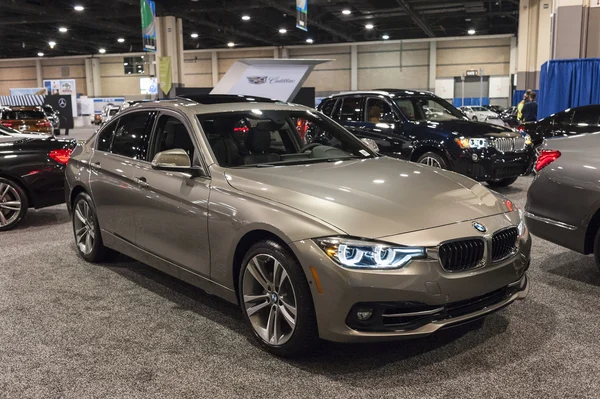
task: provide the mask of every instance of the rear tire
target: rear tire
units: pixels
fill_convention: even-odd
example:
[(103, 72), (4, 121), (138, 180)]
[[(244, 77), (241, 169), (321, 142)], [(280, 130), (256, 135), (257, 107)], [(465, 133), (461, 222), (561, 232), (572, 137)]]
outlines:
[(514, 183), (518, 178), (519, 177), (510, 177), (512, 178), (496, 179), (489, 180), (488, 179), (487, 184), (492, 187), (506, 187)]
[(4, 231), (11, 230), (19, 224), (25, 216), (28, 210), (29, 202), (26, 194), (19, 184), (11, 180), (0, 177), (0, 231)]
[(117, 252), (104, 246), (93, 202), (90, 196), (86, 193), (82, 191), (75, 199), (73, 203), (72, 221), (75, 240), (77, 250), (80, 256), (87, 261), (95, 263), (114, 259), (118, 254)]
[(478, 121), (478, 119), (475, 115), (472, 119), (474, 121)]
[(310, 352), (319, 341), (317, 325), (313, 301), (308, 282), (303, 270), (293, 254), (279, 243), (272, 240), (265, 240), (254, 244), (244, 257), (238, 283), (239, 300), (243, 315), (255, 338), (264, 349), (278, 356), (287, 357)]
[(418, 157), (417, 163), (423, 164), (428, 166), (435, 167), (443, 169), (448, 169), (448, 164), (445, 158), (441, 155), (437, 153), (433, 152), (427, 152)]

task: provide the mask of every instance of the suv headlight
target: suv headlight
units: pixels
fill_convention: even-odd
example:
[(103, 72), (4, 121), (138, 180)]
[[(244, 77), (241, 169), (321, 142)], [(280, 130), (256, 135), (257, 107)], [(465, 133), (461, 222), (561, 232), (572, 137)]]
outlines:
[(456, 138), (455, 141), (461, 148), (466, 149), (471, 148), (469, 149), (488, 148), (489, 146), (489, 141), (485, 138)]
[(337, 263), (345, 267), (355, 269), (369, 269), (373, 270), (382, 269), (398, 269), (403, 267), (410, 263), (413, 259), (425, 259), (427, 255), (424, 247), (408, 247), (391, 244), (338, 237), (328, 237), (324, 238), (318, 238), (313, 240), (329, 257)]

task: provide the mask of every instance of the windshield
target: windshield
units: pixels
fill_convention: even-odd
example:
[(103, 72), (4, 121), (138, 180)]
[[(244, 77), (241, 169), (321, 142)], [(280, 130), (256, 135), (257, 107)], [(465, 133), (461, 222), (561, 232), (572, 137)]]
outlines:
[(3, 113), (2, 118), (4, 120), (32, 120), (45, 119), (45, 115), (43, 112), (39, 111), (27, 110), (22, 111), (8, 111)]
[(488, 111), (488, 109), (481, 107), (475, 106), (477, 107), (473, 107), (471, 108), (475, 111), (481, 112)]
[(410, 121), (416, 122), (421, 121), (438, 121), (463, 119), (463, 114), (444, 99), (428, 97), (407, 97), (405, 98), (396, 98), (394, 101), (404, 116)]
[(201, 115), (197, 115), (219, 165), (225, 167), (235, 167), (289, 165), (343, 160), (355, 158), (370, 158), (378, 156), (365, 145), (342, 127), (323, 115), (315, 111), (268, 111), (252, 110), (254, 111)]

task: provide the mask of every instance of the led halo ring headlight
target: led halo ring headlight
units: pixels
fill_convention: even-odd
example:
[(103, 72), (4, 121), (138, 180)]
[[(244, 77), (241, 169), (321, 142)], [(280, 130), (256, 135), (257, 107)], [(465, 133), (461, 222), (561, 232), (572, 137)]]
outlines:
[(326, 237), (324, 238), (318, 238), (313, 240), (332, 260), (344, 267), (355, 269), (364, 269), (381, 270), (398, 269), (407, 265), (414, 259), (425, 259), (427, 256), (425, 247), (409, 247), (391, 244), (340, 237)]
[(490, 145), (489, 140), (485, 138), (466, 138), (462, 137), (460, 138), (456, 138), (455, 141), (462, 149), (471, 149), (488, 148)]

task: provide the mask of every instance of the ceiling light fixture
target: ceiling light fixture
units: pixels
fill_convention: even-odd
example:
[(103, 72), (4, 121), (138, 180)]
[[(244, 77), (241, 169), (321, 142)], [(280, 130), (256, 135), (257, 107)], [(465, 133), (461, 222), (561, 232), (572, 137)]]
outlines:
[(306, 39), (306, 42), (310, 44), (311, 44), (315, 41), (311, 38), (307, 38), (309, 39)]
[(56, 46), (56, 42), (52, 41), (49, 41), (48, 43), (50, 47), (50, 48), (54, 48)]
[(44, 53), (43, 52), (39, 52), (36, 54), (40, 57), (43, 57), (44, 55)]
[(100, 48), (99, 51), (99, 53), (103, 54), (106, 53), (106, 49), (102, 48)]
[(193, 38), (197, 38), (200, 36), (196, 33), (192, 33), (190, 36)]
[(226, 45), (229, 47), (234, 47), (235, 45), (235, 43), (234, 42), (230, 42)]
[(123, 38), (119, 38), (116, 40), (120, 43), (126, 42), (125, 41), (125, 39)]
[(287, 33), (287, 29), (283, 28), (281, 28), (280, 30), (279, 28), (279, 33), (283, 34)]
[(65, 33), (69, 30), (65, 27), (59, 27), (59, 32), (64, 33)]
[(352, 12), (352, 11), (348, 9), (344, 9), (343, 11), (342, 9), (342, 14), (346, 15), (350, 15)]
[(391, 37), (389, 35), (385, 34), (383, 36), (382, 34), (382, 38), (383, 40), (387, 40)]
[(251, 19), (252, 18), (248, 15), (243, 15), (242, 18), (242, 20), (247, 21)]
[(369, 24), (365, 25), (365, 28), (369, 30), (373, 29), (374, 27), (374, 25), (372, 24)]
[(83, 6), (79, 5), (75, 5), (74, 8), (75, 11), (83, 11), (85, 8)]
[(470, 29), (466, 32), (470, 35), (473, 35), (477, 32), (473, 29)]

